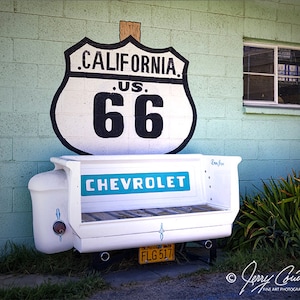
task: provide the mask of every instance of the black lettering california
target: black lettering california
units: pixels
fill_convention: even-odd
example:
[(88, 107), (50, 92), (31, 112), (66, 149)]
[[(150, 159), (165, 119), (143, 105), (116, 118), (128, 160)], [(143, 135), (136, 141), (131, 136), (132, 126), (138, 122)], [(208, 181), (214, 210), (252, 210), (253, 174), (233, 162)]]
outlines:
[(136, 73), (138, 72), (142, 73), (155, 74), (172, 75), (176, 75), (175, 65), (173, 57), (145, 55), (132, 54), (126, 53), (99, 51), (99, 50), (92, 53), (88, 50), (82, 51), (82, 65), (78, 67), (79, 70), (83, 70), (108, 71), (128, 72), (129, 71)]

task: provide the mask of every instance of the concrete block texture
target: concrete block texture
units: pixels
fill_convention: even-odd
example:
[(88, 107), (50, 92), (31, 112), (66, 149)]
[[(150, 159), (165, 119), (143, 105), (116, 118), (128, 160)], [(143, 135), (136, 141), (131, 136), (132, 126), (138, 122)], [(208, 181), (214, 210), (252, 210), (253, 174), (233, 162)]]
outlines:
[(0, 61), (3, 62), (9, 62), (13, 60), (13, 41), (11, 38), (1, 37), (0, 40)]
[(39, 18), (37, 15), (27, 14), (19, 14), (0, 11), (0, 37), (18, 38), (22, 38), (37, 39), (38, 37), (39, 25), (38, 27), (39, 22)]
[(237, 16), (243, 16), (244, 12), (244, 1), (228, 0), (225, 1), (219, 0), (215, 1), (208, 1), (209, 12), (217, 13), (221, 14)]
[(300, 5), (299, 1), (293, 1), (295, 2), (285, 3), (279, 3), (278, 6), (277, 14), (278, 22), (300, 25)]
[(13, 87), (0, 87), (0, 112), (12, 112), (13, 110)]
[(20, 187), (26, 187), (30, 178), (36, 174), (37, 172), (37, 164), (34, 162), (18, 162), (11, 161), (7, 162), (1, 162), (0, 167), (0, 176), (1, 180), (0, 184), (0, 188), (5, 188), (9, 187), (13, 188)]
[(38, 115), (35, 113), (22, 114), (18, 113), (0, 113), (0, 136), (5, 137), (29, 136), (37, 136), (38, 132)]
[(16, 238), (32, 238), (33, 233), (32, 230), (32, 213), (30, 212), (16, 212), (12, 213), (3, 213), (1, 214), (0, 223), (1, 230), (0, 235), (0, 241), (3, 239), (8, 240), (12, 240)]
[(54, 41), (66, 41), (75, 43), (82, 39), (86, 34), (86, 21), (81, 19), (75, 19), (61, 18), (55, 17), (41, 16), (39, 19), (39, 38), (43, 40)]
[(17, 63), (32, 63), (39, 64), (55, 65), (59, 64), (60, 65), (64, 64), (64, 58), (62, 54), (64, 50), (62, 42), (56, 42), (40, 40), (18, 39), (14, 39), (14, 61)]
[(64, 1), (49, 0), (45, 1), (27, 0), (25, 1), (19, 0), (15, 1), (13, 1), (14, 3), (14, 8), (15, 12), (27, 14), (42, 15), (54, 16), (58, 16), (62, 17), (64, 14)]
[(12, 138), (0, 138), (0, 160), (3, 161), (7, 161), (12, 160), (13, 140)]
[(267, 20), (271, 20), (275, 21), (277, 19), (278, 3), (277, 3), (273, 1), (245, 1), (245, 17), (253, 18), (254, 19)]

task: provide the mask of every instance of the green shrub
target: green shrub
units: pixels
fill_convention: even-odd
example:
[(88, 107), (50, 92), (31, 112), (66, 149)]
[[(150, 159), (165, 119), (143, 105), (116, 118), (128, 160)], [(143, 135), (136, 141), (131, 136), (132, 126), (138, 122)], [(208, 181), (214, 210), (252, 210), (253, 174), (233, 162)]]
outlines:
[(290, 176), (289, 174), (286, 180), (282, 178), (278, 180), (271, 179), (267, 182), (263, 182), (263, 190), (253, 197), (246, 196), (243, 200), (241, 207), (233, 228), (233, 233), (228, 242), (228, 248), (235, 249), (254, 249), (270, 245), (276, 249), (283, 248), (287, 250), (295, 258), (300, 255), (300, 172), (298, 176), (294, 170)]

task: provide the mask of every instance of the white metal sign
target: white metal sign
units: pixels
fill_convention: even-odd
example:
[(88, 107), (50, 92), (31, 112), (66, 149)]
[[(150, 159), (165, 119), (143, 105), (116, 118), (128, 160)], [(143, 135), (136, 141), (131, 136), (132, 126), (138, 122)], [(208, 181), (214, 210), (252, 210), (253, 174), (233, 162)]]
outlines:
[(66, 71), (63, 81), (54, 97), (51, 108), (51, 120), (55, 132), (63, 144), (68, 148), (80, 154), (152, 154), (175, 153), (183, 149), (190, 139), (194, 131), (196, 122), (196, 109), (190, 94), (187, 82), (187, 71), (188, 61), (172, 48), (162, 49), (152, 49), (144, 46), (130, 36), (121, 42), (114, 44), (102, 44), (96, 43), (86, 38), (65, 51)]

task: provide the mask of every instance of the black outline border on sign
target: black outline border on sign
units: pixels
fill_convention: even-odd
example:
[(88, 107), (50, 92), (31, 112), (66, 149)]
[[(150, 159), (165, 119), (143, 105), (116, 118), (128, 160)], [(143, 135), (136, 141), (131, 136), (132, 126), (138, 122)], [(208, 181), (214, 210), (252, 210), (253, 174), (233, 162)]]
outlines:
[[(189, 61), (182, 56), (172, 47), (161, 49), (155, 49), (144, 46), (131, 36), (130, 36), (122, 41), (114, 44), (101, 44), (93, 41), (86, 37), (68, 49), (64, 52), (66, 65), (65, 75), (61, 84), (55, 94), (50, 109), (50, 114), (53, 130), (63, 145), (70, 150), (81, 155), (92, 155), (88, 153), (76, 148), (69, 144), (59, 131), (56, 121), (55, 114), (56, 105), (60, 95), (66, 85), (69, 78), (77, 75), (79, 77), (88, 77), (92, 73), (76, 72), (71, 72), (70, 59), (70, 55), (86, 44), (88, 44), (96, 48), (105, 49), (117, 49), (122, 47), (129, 43), (131, 43), (141, 50), (152, 53), (161, 53), (170, 52), (179, 59), (184, 62), (184, 66), (183, 70), (182, 79), (167, 79), (167, 82), (174, 81), (174, 83), (183, 82), (184, 89), (191, 106), (192, 107), (193, 117), (191, 128), (188, 135), (178, 147), (165, 154), (173, 154), (179, 152), (185, 147), (192, 137), (195, 130), (197, 117), (196, 108), (189, 89), (187, 81), (187, 70)], [(158, 82), (162, 79), (158, 78), (153, 79), (148, 77), (140, 77), (140, 81), (154, 81)], [(129, 75), (125, 75), (123, 79), (137, 79), (133, 76)], [(90, 76), (97, 76), (97, 74), (93, 74)], [(111, 76), (102, 74), (101, 76)]]

